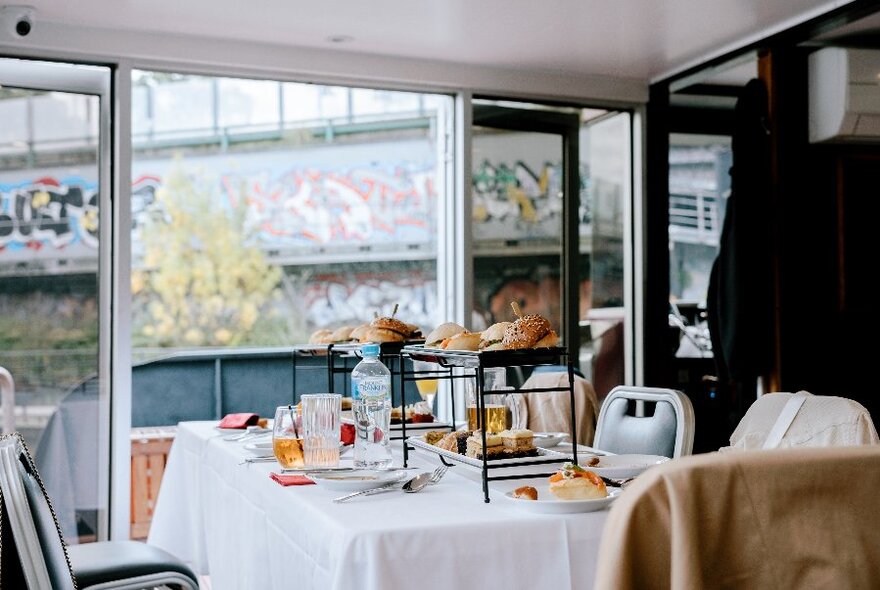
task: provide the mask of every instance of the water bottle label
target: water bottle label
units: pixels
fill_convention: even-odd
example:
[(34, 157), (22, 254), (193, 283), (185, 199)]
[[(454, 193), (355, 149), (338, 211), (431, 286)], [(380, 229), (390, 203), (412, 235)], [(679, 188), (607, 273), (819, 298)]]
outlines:
[(385, 398), (389, 396), (390, 383), (389, 379), (382, 377), (370, 378), (352, 379), (352, 396), (354, 399), (377, 398)]

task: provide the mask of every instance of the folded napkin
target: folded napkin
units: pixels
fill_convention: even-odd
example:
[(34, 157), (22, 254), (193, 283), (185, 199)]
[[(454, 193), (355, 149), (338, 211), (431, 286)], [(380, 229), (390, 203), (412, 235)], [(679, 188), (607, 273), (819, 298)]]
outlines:
[(273, 472), (270, 473), (270, 478), (283, 486), (308, 485), (316, 483), (304, 475), (284, 475)]
[(236, 413), (234, 414), (227, 414), (220, 422), (218, 426), (220, 428), (239, 429), (243, 429), (249, 426), (254, 426), (258, 424), (259, 419), (259, 415), (254, 413)]
[(353, 445), (355, 438), (355, 428), (353, 424), (346, 423), (342, 423), (340, 429), (340, 442), (346, 445)]

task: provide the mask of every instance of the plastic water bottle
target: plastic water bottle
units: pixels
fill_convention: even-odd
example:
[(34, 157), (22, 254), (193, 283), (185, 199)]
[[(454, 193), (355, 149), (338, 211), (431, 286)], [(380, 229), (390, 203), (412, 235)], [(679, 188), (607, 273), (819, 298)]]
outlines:
[(378, 344), (366, 344), (361, 349), (362, 359), (351, 372), (352, 397), (356, 431), (354, 447), (354, 467), (372, 469), (385, 467), (391, 464), (392, 460), (389, 436), (391, 408), (390, 392), (391, 384), (391, 373), (379, 359), (380, 348)]

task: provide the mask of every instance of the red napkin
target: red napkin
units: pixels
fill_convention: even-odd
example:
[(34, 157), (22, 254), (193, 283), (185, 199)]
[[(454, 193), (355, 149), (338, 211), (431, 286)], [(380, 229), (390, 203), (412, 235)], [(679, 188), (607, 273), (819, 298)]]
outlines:
[(355, 440), (355, 428), (353, 424), (346, 423), (342, 423), (340, 430), (340, 440), (343, 444), (348, 445), (353, 445)]
[(270, 473), (270, 478), (283, 486), (308, 485), (316, 483), (304, 475), (284, 475), (273, 472)]
[(259, 420), (259, 415), (254, 413), (237, 413), (235, 414), (227, 414), (219, 423), (219, 428), (240, 429), (244, 429), (248, 426), (256, 426)]

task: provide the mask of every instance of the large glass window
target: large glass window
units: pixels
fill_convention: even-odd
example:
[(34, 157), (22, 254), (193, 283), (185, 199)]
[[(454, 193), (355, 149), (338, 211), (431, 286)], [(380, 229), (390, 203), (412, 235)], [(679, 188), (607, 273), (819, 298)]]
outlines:
[(193, 76), (140, 71), (133, 74), (133, 339), (136, 360), (173, 349), (304, 344), (313, 330), (369, 321), (375, 312), (387, 313), (398, 303), (400, 318), (429, 329), (443, 319), (437, 317), (437, 215), (442, 197), (437, 188), (447, 159), (441, 126), (453, 101), (445, 96), (305, 84)]

